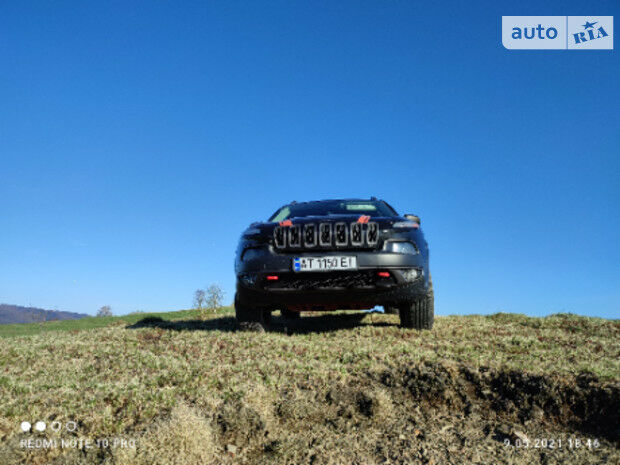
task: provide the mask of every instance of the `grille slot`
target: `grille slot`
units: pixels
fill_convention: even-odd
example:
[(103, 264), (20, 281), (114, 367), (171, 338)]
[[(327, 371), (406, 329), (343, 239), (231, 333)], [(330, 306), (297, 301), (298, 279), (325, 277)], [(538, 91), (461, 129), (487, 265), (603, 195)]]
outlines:
[(322, 246), (330, 246), (332, 242), (332, 225), (329, 223), (321, 223), (319, 227), (319, 244)]
[(351, 230), (350, 235), (351, 245), (356, 246), (361, 246), (363, 243), (363, 233), (362, 224), (357, 222), (353, 222), (355, 223), (351, 223)]
[(348, 234), (347, 233), (348, 229), (346, 223), (335, 223), (335, 242), (336, 246), (346, 246), (348, 242), (347, 239)]
[(378, 243), (379, 235), (378, 224), (375, 222), (370, 222), (367, 224), (366, 241), (369, 246), (374, 246)]
[(314, 247), (316, 244), (316, 225), (314, 224), (306, 224), (303, 229), (304, 229), (304, 243), (305, 247)]
[(289, 240), (289, 246), (295, 248), (301, 247), (301, 229), (300, 225), (289, 226), (289, 234), (288, 232)]
[(274, 230), (274, 243), (277, 248), (284, 248), (286, 245), (286, 231), (281, 226), (277, 226)]

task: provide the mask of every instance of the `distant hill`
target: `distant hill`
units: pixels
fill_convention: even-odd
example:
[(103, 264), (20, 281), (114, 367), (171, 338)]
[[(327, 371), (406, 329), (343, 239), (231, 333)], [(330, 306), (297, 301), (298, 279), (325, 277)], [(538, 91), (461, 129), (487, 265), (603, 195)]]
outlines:
[(47, 310), (39, 308), (5, 304), (0, 304), (0, 324), (27, 323), (64, 320), (78, 319), (90, 316), (85, 314), (62, 311), (51, 310)]

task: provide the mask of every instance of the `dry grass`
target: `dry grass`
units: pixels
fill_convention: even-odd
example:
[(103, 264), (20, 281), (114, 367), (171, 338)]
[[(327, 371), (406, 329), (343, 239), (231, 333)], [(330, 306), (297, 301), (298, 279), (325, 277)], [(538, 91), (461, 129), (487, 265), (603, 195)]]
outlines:
[(172, 465), (184, 465), (188, 463), (204, 464), (215, 463), (217, 458), (213, 432), (210, 422), (195, 409), (181, 403), (173, 408), (170, 414), (170, 418), (158, 420), (142, 434), (137, 448), (119, 448), (114, 461), (119, 464), (134, 465), (149, 465), (155, 463), (164, 463)]
[[(620, 371), (620, 324), (616, 321), (560, 315), (540, 319), (513, 315), (439, 317), (434, 330), (421, 332), (398, 328), (396, 315), (331, 314), (306, 316), (293, 323), (276, 318), (272, 330), (265, 333), (237, 332), (232, 316), (215, 316), (206, 321), (148, 319), (129, 328), (122, 320), (111, 320), (111, 326), (89, 330), (54, 332), (0, 339), (0, 463), (206, 464), (211, 463), (404, 463), (434, 460), (471, 461), (480, 460), (543, 462), (539, 451), (506, 449), (502, 443), (502, 426), (528, 428), (531, 434), (597, 436), (604, 445), (594, 451), (552, 451), (550, 457), (586, 463), (617, 458), (615, 438), (591, 432), (592, 422), (610, 420), (588, 402), (615, 402)], [(19, 444), (24, 438), (114, 438), (135, 439), (138, 447), (26, 449)], [(18, 424), (22, 421), (78, 421), (78, 433), (20, 433)], [(573, 405), (581, 402), (589, 409), (580, 421)], [(537, 409), (544, 410), (545, 419), (535, 419)], [(515, 392), (501, 388), (502, 383), (514, 387)], [(584, 387), (571, 392), (578, 380)]]

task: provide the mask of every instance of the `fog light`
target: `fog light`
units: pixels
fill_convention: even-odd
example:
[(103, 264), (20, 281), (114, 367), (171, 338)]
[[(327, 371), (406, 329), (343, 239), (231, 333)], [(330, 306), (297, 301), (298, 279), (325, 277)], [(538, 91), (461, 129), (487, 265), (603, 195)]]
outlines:
[(420, 275), (420, 272), (416, 269), (408, 269), (410, 270), (406, 270), (402, 271), (403, 277), (407, 282), (412, 282), (416, 280)]
[(241, 275), (240, 278), (241, 282), (246, 286), (254, 286), (256, 282), (256, 275), (251, 274), (247, 274), (245, 275)]

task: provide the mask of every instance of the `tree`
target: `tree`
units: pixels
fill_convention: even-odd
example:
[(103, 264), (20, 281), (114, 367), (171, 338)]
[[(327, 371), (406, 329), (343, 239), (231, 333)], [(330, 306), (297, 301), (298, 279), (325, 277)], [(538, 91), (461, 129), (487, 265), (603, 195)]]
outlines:
[[(216, 313), (222, 306), (224, 296), (224, 292), (217, 284), (213, 284), (208, 287), (206, 292), (205, 307), (205, 311), (208, 311), (210, 313)], [(203, 312), (203, 316), (206, 316), (205, 312)]]
[(103, 317), (112, 316), (112, 313), (111, 308), (109, 305), (105, 305), (100, 308), (97, 313), (97, 317)]
[(197, 289), (194, 294), (194, 300), (193, 307), (197, 309), (202, 310), (204, 304), (206, 299), (206, 295), (205, 291), (201, 289)]

